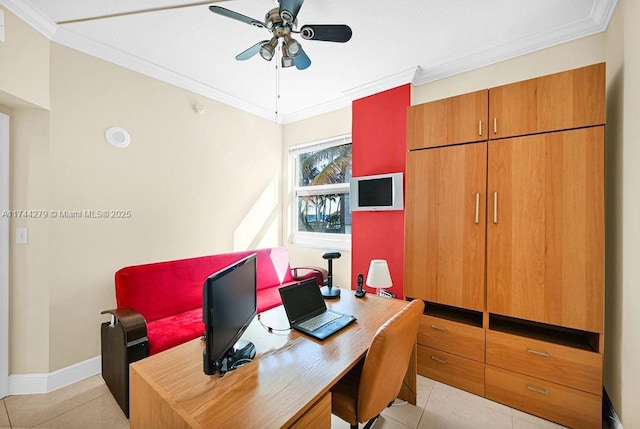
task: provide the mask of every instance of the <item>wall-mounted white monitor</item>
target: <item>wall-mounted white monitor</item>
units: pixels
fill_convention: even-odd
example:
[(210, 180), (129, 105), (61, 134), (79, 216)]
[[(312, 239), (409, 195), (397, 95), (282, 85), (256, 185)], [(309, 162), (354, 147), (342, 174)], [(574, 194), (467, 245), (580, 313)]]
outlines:
[(403, 210), (403, 172), (393, 173), (356, 177), (350, 179), (350, 195), (351, 211), (369, 211), (392, 210)]

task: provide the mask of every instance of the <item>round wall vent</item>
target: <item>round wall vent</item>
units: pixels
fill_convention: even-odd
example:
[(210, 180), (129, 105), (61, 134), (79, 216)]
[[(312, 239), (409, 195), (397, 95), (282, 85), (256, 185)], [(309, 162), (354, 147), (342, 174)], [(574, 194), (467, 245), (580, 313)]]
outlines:
[(106, 140), (111, 146), (119, 148), (124, 148), (130, 145), (130, 136), (128, 132), (124, 129), (120, 127), (111, 127), (106, 130), (105, 136)]

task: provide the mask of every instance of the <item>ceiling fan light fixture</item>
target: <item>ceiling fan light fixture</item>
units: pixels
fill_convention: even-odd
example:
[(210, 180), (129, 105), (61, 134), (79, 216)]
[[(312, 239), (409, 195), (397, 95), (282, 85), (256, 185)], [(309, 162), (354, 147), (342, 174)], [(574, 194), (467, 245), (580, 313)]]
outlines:
[(283, 56), (281, 62), (283, 68), (286, 68), (291, 67), (295, 65), (294, 59), (288, 56), (287, 57)]
[(290, 36), (286, 35), (285, 37), (284, 35), (284, 40), (283, 47), (287, 47), (286, 48), (290, 56), (293, 57), (297, 56), (300, 52), (302, 48), (301, 47), (300, 43), (298, 42)]
[(275, 53), (275, 51), (278, 41), (278, 39), (274, 37), (268, 42), (262, 45), (259, 52), (263, 59), (267, 61), (271, 61)]
[(288, 51), (287, 46), (287, 45), (283, 43), (282, 48), (282, 53), (281, 64), (283, 68), (286, 68), (294, 66), (295, 64), (294, 60)]

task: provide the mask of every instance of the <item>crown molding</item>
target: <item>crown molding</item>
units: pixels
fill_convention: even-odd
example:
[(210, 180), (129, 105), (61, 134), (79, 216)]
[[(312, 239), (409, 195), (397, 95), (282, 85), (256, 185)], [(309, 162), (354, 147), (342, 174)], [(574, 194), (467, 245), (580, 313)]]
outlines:
[(46, 37), (51, 40), (56, 32), (58, 26), (39, 10), (31, 5), (24, 1), (10, 0), (0, 0), (0, 6), (4, 7)]
[(277, 123), (282, 124), (288, 124), (323, 114), (343, 108), (351, 106), (351, 100), (344, 98), (338, 98), (309, 108), (300, 110), (295, 112), (283, 115), (279, 115)]
[(595, 23), (599, 24), (600, 31), (604, 31), (606, 30), (618, 4), (619, 0), (596, 0), (591, 14), (591, 18)]
[(60, 26), (52, 41), (120, 66), (204, 96), (266, 119), (273, 120), (274, 114), (270, 109), (263, 108), (247, 101), (236, 97), (175, 72), (130, 54), (91, 39)]
[(341, 93), (351, 101), (352, 101), (382, 92), (408, 83), (412, 83), (417, 73), (421, 70), (419, 66), (403, 71), (394, 74), (351, 89), (346, 90)]
[(436, 66), (419, 68), (412, 84), (416, 86), (442, 79), (524, 55), (605, 31), (613, 14), (618, 0), (597, 0), (589, 17), (558, 28), (553, 31), (544, 34), (521, 39), (498, 47), (467, 56)]
[(449, 62), (431, 67), (417, 66), (342, 92), (342, 97), (308, 108), (287, 114), (276, 114), (270, 109), (259, 106), (160, 66), (88, 38), (56, 24), (46, 17), (42, 12), (23, 1), (13, 0), (0, 0), (0, 4), (16, 15), (52, 41), (134, 71), (212, 99), (279, 124), (287, 124), (349, 106), (352, 101), (410, 83), (416, 86), (486, 66), (600, 32), (606, 30), (619, 0), (595, 0), (590, 16), (585, 19), (571, 23), (544, 35), (526, 38), (472, 55), (459, 58)]

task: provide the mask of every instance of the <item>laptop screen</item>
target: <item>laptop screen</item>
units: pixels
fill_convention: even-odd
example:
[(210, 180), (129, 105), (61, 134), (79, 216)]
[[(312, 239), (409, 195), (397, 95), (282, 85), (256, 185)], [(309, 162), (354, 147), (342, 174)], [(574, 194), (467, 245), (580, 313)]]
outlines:
[(284, 307), (290, 322), (298, 322), (302, 317), (314, 314), (318, 314), (326, 310), (326, 306), (317, 282), (315, 278), (303, 280), (300, 284), (283, 287), (279, 289)]

